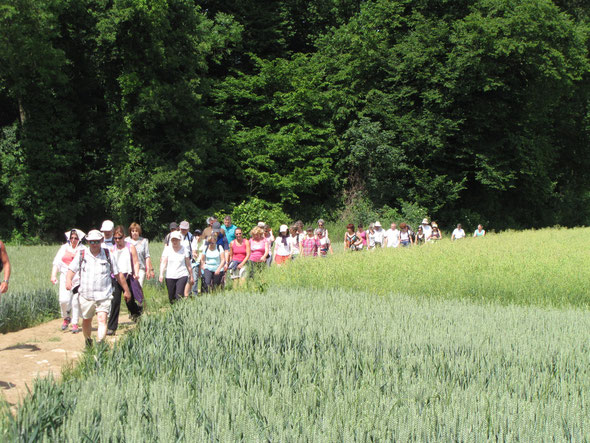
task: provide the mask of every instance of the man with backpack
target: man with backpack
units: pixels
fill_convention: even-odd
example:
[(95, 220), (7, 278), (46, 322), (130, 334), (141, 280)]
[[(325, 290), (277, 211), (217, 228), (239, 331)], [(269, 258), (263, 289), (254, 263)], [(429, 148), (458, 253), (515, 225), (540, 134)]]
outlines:
[(96, 312), (98, 322), (97, 337), (97, 343), (103, 341), (107, 331), (107, 318), (110, 312), (113, 289), (112, 277), (116, 278), (123, 289), (125, 298), (128, 302), (132, 296), (124, 276), (119, 271), (116, 261), (112, 259), (109, 249), (101, 246), (103, 239), (102, 232), (92, 229), (86, 237), (88, 247), (83, 247), (77, 252), (69, 266), (66, 278), (66, 289), (71, 291), (74, 274), (79, 273), (80, 282), (77, 288), (80, 305), (80, 314), (83, 319), (83, 332), (87, 346), (92, 346), (91, 332), (92, 320)]
[[(179, 224), (180, 232), (182, 237), (181, 244), (185, 249), (189, 251), (189, 256), (191, 259), (191, 264), (193, 259), (193, 251), (197, 246), (195, 239), (192, 233), (190, 233), (190, 223), (185, 220)], [(190, 295), (192, 286), (188, 280), (185, 289), (184, 296), (187, 297)]]
[(6, 293), (8, 289), (9, 279), (10, 279), (11, 269), (9, 260), (5, 245), (1, 240), (0, 242), (0, 272), (4, 271), (4, 277), (0, 284), (0, 294)]

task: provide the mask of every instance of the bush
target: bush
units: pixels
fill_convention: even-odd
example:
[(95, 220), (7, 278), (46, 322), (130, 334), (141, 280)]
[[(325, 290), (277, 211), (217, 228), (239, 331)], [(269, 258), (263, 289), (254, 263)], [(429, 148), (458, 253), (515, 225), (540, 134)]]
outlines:
[[(280, 204), (268, 202), (264, 200), (256, 198), (252, 198), (242, 202), (234, 208), (231, 214), (232, 220), (235, 225), (241, 227), (247, 234), (260, 220), (271, 226), (274, 231), (277, 232), (281, 224), (286, 224), (290, 221), (290, 217), (284, 212)], [(223, 220), (223, 215), (218, 215), (221, 223)]]

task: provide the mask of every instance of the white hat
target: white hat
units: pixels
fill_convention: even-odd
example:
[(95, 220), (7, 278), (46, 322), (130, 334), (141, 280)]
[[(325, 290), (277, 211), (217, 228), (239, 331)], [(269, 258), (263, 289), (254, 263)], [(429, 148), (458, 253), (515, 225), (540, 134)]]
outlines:
[(423, 219), (421, 224), (429, 224), (428, 220), (429, 219), (425, 218)]
[(171, 233), (170, 238), (171, 240), (174, 239), (182, 240), (182, 236), (181, 232), (177, 231), (175, 231)]
[(280, 226), (279, 232), (288, 232), (289, 230), (288, 226), (284, 224)]
[(78, 235), (79, 239), (79, 241), (82, 241), (86, 235), (84, 232), (79, 229), (75, 228), (74, 228), (69, 231), (65, 232), (65, 236), (68, 242), (69, 241), (70, 241), (71, 232), (75, 230)]
[(182, 229), (190, 229), (190, 225), (188, 221), (185, 220), (181, 222), (179, 226), (181, 230)]
[(114, 228), (114, 223), (110, 220), (106, 220), (104, 221), (103, 222), (100, 231), (104, 232), (107, 231), (112, 231)]
[(380, 227), (382, 226), (380, 222), (378, 221), (377, 220), (374, 224), (375, 227)]
[(103, 235), (102, 232), (94, 229), (95, 230), (91, 230), (86, 237), (87, 240), (90, 241), (94, 241), (101, 240), (103, 239)]
[(263, 222), (261, 221), (259, 222), (258, 222), (257, 226), (263, 228), (267, 225)]

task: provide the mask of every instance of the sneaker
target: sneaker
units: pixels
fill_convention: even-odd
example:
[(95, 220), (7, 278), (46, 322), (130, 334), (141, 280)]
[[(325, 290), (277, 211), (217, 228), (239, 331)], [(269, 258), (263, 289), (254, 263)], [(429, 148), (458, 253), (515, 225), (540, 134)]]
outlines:
[(79, 326), (76, 324), (75, 323), (72, 327), (72, 333), (75, 334), (79, 333), (80, 331)]
[(67, 329), (69, 325), (71, 320), (70, 317), (66, 317), (63, 321), (61, 328), (62, 332), (63, 331)]
[(111, 336), (115, 335), (115, 331), (113, 330), (108, 329), (106, 333), (107, 336)]

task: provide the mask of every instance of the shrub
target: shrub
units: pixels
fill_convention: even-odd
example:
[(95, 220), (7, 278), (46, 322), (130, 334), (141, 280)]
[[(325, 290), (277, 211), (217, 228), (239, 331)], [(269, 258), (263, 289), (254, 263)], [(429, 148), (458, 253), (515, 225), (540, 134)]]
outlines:
[[(246, 233), (255, 226), (259, 221), (263, 221), (271, 226), (275, 232), (278, 232), (279, 226), (289, 222), (290, 218), (283, 210), (280, 204), (268, 202), (254, 197), (250, 199), (245, 200), (234, 208), (231, 214), (232, 220), (235, 225), (241, 227)], [(218, 215), (221, 223), (223, 220), (223, 215)]]

